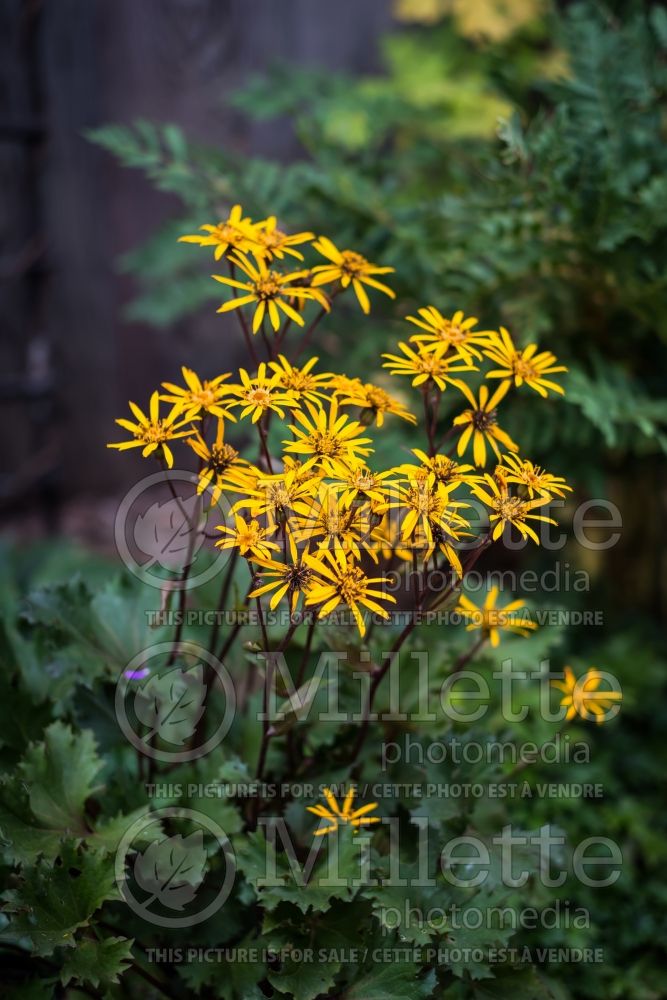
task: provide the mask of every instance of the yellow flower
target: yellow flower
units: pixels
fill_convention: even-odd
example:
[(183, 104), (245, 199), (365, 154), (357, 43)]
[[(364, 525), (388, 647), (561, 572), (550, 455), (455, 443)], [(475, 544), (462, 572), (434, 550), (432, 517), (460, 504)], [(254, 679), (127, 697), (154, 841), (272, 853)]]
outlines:
[(308, 811), (320, 818), (328, 821), (329, 825), (325, 827), (321, 827), (315, 832), (314, 836), (322, 836), (334, 832), (341, 826), (350, 825), (354, 833), (358, 832), (359, 827), (379, 822), (381, 821), (379, 817), (373, 817), (366, 815), (378, 807), (378, 803), (372, 802), (352, 812), (352, 805), (357, 792), (353, 787), (348, 791), (341, 808), (331, 790), (326, 788), (322, 791), (329, 808), (319, 804), (313, 807), (306, 807)]
[(215, 246), (214, 256), (217, 261), (229, 250), (247, 251), (256, 245), (255, 229), (249, 217), (243, 217), (241, 205), (235, 205), (231, 210), (228, 218), (215, 225), (204, 225), (199, 228), (208, 235), (202, 236), (198, 234), (180, 236), (179, 242), (193, 243), (202, 246)]
[(277, 374), (267, 377), (266, 363), (261, 362), (256, 375), (253, 379), (245, 369), (239, 369), (239, 375), (242, 385), (230, 387), (237, 397), (230, 405), (237, 405), (242, 407), (241, 414), (242, 419), (252, 413), (252, 422), (256, 423), (268, 409), (277, 413), (283, 419), (285, 414), (284, 410), (294, 405), (295, 401), (292, 394), (282, 389), (280, 385), (280, 378)]
[(437, 481), (451, 490), (456, 486), (465, 483), (471, 484), (479, 478), (474, 472), (473, 466), (460, 464), (446, 456), (439, 454), (431, 456), (419, 449), (412, 449), (412, 453), (420, 460), (420, 466), (409, 464), (400, 465), (397, 470), (410, 479), (417, 478), (422, 472), (433, 473)]
[(346, 556), (342, 549), (338, 548), (332, 551), (326, 550), (315, 555), (304, 553), (304, 561), (314, 571), (311, 586), (305, 602), (307, 606), (319, 605), (318, 617), (322, 618), (331, 613), (342, 603), (349, 608), (354, 618), (361, 637), (365, 635), (366, 628), (361, 608), (366, 608), (385, 618), (389, 618), (389, 612), (376, 602), (382, 600), (394, 603), (396, 598), (377, 589), (372, 585), (385, 583), (385, 577), (368, 577), (355, 562), (354, 558)]
[(406, 316), (407, 321), (427, 332), (413, 335), (410, 339), (414, 342), (428, 344), (445, 344), (448, 349), (454, 348), (468, 361), (473, 357), (480, 360), (482, 356), (475, 345), (489, 345), (489, 331), (474, 331), (473, 328), (479, 321), (474, 317), (465, 318), (463, 312), (459, 310), (450, 318), (444, 317), (440, 311), (432, 305), (418, 310), (418, 317)]
[(423, 349), (419, 347), (417, 352), (404, 342), (399, 342), (398, 346), (405, 356), (386, 354), (381, 355), (388, 360), (383, 366), (394, 375), (403, 375), (412, 377), (412, 385), (416, 387), (433, 382), (442, 392), (448, 384), (455, 383), (455, 377), (459, 372), (478, 370), (458, 354), (445, 357), (447, 346), (442, 344), (430, 349)]
[(283, 388), (290, 391), (296, 402), (300, 404), (305, 399), (315, 403), (320, 399), (328, 398), (325, 390), (329, 388), (333, 376), (329, 373), (313, 373), (312, 369), (318, 361), (318, 357), (312, 357), (300, 368), (293, 366), (284, 355), (278, 354), (278, 360), (269, 362), (269, 366), (279, 378), (278, 384)]
[(584, 676), (577, 679), (569, 666), (564, 667), (564, 681), (553, 680), (551, 685), (565, 693), (559, 705), (567, 708), (565, 721), (570, 721), (577, 713), (582, 719), (599, 723), (606, 721), (606, 714), (614, 705), (622, 700), (622, 693), (618, 691), (598, 691), (601, 680), (599, 672), (594, 668), (590, 668)]
[(556, 524), (552, 518), (532, 513), (535, 508), (539, 508), (548, 502), (548, 498), (527, 501), (515, 496), (510, 495), (504, 484), (500, 484), (491, 476), (487, 472), (483, 479), (486, 489), (482, 488), (482, 484), (477, 483), (472, 486), (472, 491), (490, 510), (490, 521), (492, 528), (492, 540), (496, 540), (501, 536), (506, 524), (510, 524), (517, 528), (524, 538), (529, 537), (538, 545), (540, 540), (532, 527), (527, 524), (527, 520), (536, 520)]
[(334, 460), (331, 464), (330, 474), (332, 478), (331, 486), (340, 492), (339, 502), (348, 507), (354, 503), (365, 500), (370, 500), (378, 504), (386, 503), (388, 496), (388, 489), (393, 483), (385, 481), (394, 474), (392, 470), (379, 473), (372, 471), (369, 467), (362, 463), (350, 466)]
[(279, 550), (279, 546), (275, 543), (268, 540), (267, 535), (271, 533), (273, 529), (267, 529), (262, 527), (257, 520), (246, 521), (243, 517), (236, 515), (234, 519), (235, 523), (233, 528), (223, 525), (219, 525), (215, 528), (227, 536), (216, 541), (214, 545), (222, 549), (237, 548), (242, 556), (250, 555), (259, 559), (265, 559), (270, 558), (271, 550)]
[(372, 264), (360, 254), (350, 250), (341, 251), (326, 237), (322, 236), (313, 243), (313, 247), (331, 263), (315, 266), (311, 272), (313, 276), (312, 282), (315, 287), (339, 281), (342, 288), (347, 288), (351, 283), (364, 314), (370, 313), (370, 303), (364, 284), (382, 292), (393, 299), (396, 295), (389, 287), (375, 280), (374, 275), (394, 272), (394, 267), (379, 267)]
[(498, 467), (508, 483), (515, 483), (525, 486), (531, 499), (537, 494), (550, 499), (554, 496), (564, 497), (566, 491), (572, 490), (564, 478), (555, 476), (546, 472), (528, 460), (522, 459), (516, 454), (504, 455), (505, 464)]
[(509, 383), (501, 383), (490, 398), (487, 385), (481, 385), (477, 399), (465, 382), (457, 381), (457, 386), (470, 402), (471, 407), (455, 418), (453, 424), (464, 428), (459, 439), (457, 450), (459, 456), (463, 456), (472, 435), (473, 441), (473, 456), (476, 465), (483, 467), (486, 463), (486, 440), (490, 444), (498, 461), (500, 461), (500, 451), (497, 442), (512, 451), (518, 450), (518, 445), (497, 424), (496, 407), (508, 391)]
[(300, 284), (293, 284), (309, 274), (308, 270), (300, 270), (285, 274), (268, 268), (266, 262), (259, 257), (254, 265), (245, 254), (238, 253), (229, 259), (241, 268), (249, 280), (244, 283), (234, 278), (218, 275), (211, 276), (219, 282), (244, 292), (242, 296), (226, 301), (217, 311), (223, 313), (256, 302), (252, 325), (252, 333), (257, 333), (267, 312), (274, 331), (278, 331), (281, 324), (280, 310), (290, 319), (302, 327), (305, 323), (304, 317), (290, 304), (290, 299), (303, 300), (315, 299), (328, 311), (329, 303), (325, 296), (316, 289)]
[(485, 355), (502, 367), (487, 373), (486, 378), (501, 378), (516, 386), (521, 386), (524, 382), (542, 396), (547, 397), (549, 389), (560, 394), (564, 394), (564, 388), (543, 376), (568, 371), (565, 366), (555, 365), (556, 357), (548, 351), (537, 353), (537, 345), (533, 343), (521, 351), (516, 348), (509, 333), (504, 327), (500, 327), (500, 333), (497, 341), (483, 351)]
[(245, 508), (249, 509), (251, 515), (255, 517), (266, 515), (270, 523), (288, 527), (296, 511), (307, 511), (320, 483), (320, 477), (310, 471), (306, 479), (299, 467), (285, 468), (282, 473), (275, 475), (260, 475), (254, 484), (242, 490), (247, 495), (235, 503), (232, 512)]
[(294, 234), (288, 234), (277, 228), (277, 220), (274, 215), (256, 224), (254, 238), (258, 246), (251, 248), (255, 257), (264, 256), (269, 260), (276, 258), (281, 259), (287, 254), (300, 260), (304, 259), (302, 253), (294, 249), (295, 246), (314, 240), (314, 234), (310, 232), (302, 232)]
[(339, 393), (339, 401), (341, 405), (359, 406), (362, 410), (361, 421), (366, 425), (374, 420), (379, 428), (383, 425), (385, 413), (393, 414), (413, 424), (417, 423), (417, 418), (398, 400), (382, 388), (371, 383), (364, 383), (358, 380), (349, 380), (349, 386)]
[(360, 505), (347, 507), (341, 502), (336, 490), (330, 485), (322, 484), (317, 497), (304, 504), (297, 505), (297, 515), (294, 519), (293, 530), (297, 541), (315, 541), (318, 552), (331, 548), (342, 549), (359, 559), (361, 555), (360, 546), (366, 549), (377, 562), (377, 558), (371, 546), (373, 530)]
[(300, 596), (308, 592), (312, 571), (305, 563), (301, 555), (300, 557), (293, 538), (289, 533), (288, 538), (291, 561), (280, 562), (275, 560), (260, 561), (261, 568), (255, 575), (262, 581), (262, 585), (249, 594), (249, 598), (257, 598), (269, 593), (273, 592), (269, 603), (270, 609), (274, 610), (282, 599), (287, 596), (291, 614), (295, 614)]
[(136, 420), (136, 424), (124, 418), (116, 418), (116, 423), (133, 434), (135, 440), (107, 444), (107, 447), (123, 451), (131, 448), (142, 447), (142, 456), (147, 457), (156, 452), (164, 458), (169, 468), (173, 467), (173, 453), (166, 442), (186, 436), (192, 432), (191, 422), (198, 419), (193, 410), (184, 412), (179, 405), (173, 405), (166, 417), (159, 418), (159, 394), (156, 390), (151, 397), (149, 407), (149, 416), (146, 416), (136, 404), (130, 401), (129, 406)]
[(403, 542), (411, 541), (413, 548), (424, 549), (423, 560), (427, 561), (437, 547), (443, 552), (458, 575), (462, 576), (462, 565), (453, 544), (459, 539), (469, 525), (457, 510), (468, 505), (450, 499), (448, 489), (436, 480), (435, 473), (424, 472), (397, 487), (397, 499), (390, 502), (388, 508), (403, 511), (401, 526), (401, 538)]
[(224, 442), (224, 421), (219, 417), (215, 442), (209, 446), (198, 430), (194, 437), (188, 438), (186, 442), (193, 450), (201, 461), (197, 491), (200, 495), (212, 485), (211, 506), (215, 505), (224, 489), (236, 490), (252, 486), (258, 473), (256, 469), (239, 456), (239, 452), (230, 445)]
[(496, 607), (496, 603), (499, 593), (499, 588), (495, 586), (489, 590), (482, 608), (478, 607), (465, 595), (461, 595), (455, 611), (469, 618), (470, 622), (466, 626), (466, 631), (482, 630), (484, 636), (490, 640), (491, 646), (495, 648), (500, 644), (500, 630), (514, 632), (525, 637), (529, 635), (531, 631), (537, 628), (537, 624), (524, 616), (518, 621), (513, 620), (514, 613), (521, 608), (525, 609), (525, 602), (520, 599), (514, 600), (501, 609)]
[(187, 410), (195, 413), (201, 410), (235, 421), (235, 417), (225, 408), (221, 404), (222, 400), (229, 397), (231, 391), (229, 387), (221, 384), (230, 377), (229, 373), (222, 374), (211, 380), (202, 382), (194, 371), (182, 365), (181, 371), (187, 387), (181, 387), (169, 382), (163, 382), (162, 386), (173, 395), (160, 395), (163, 401), (178, 404), (181, 410)]
[(372, 439), (358, 436), (365, 431), (359, 422), (350, 420), (346, 414), (339, 415), (337, 401), (334, 397), (327, 410), (306, 401), (305, 405), (308, 411), (308, 415), (300, 411), (295, 412), (295, 418), (301, 426), (291, 425), (290, 429), (296, 438), (292, 441), (284, 441), (285, 452), (309, 456), (312, 463), (320, 465), (326, 472), (334, 459), (349, 465), (370, 454), (372, 449), (368, 447)]

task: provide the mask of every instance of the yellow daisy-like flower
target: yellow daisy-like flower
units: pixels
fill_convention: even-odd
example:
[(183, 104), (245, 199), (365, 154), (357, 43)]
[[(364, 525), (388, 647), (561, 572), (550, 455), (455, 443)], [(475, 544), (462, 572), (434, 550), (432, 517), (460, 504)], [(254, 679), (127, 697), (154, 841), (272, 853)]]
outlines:
[(454, 545), (470, 525), (459, 513), (459, 509), (468, 505), (450, 499), (449, 490), (438, 482), (434, 473), (425, 472), (398, 486), (396, 499), (388, 504), (389, 509), (397, 508), (402, 515), (401, 528), (401, 538), (404, 543), (410, 541), (413, 547), (423, 550), (423, 558), (426, 562), (437, 547), (443, 552), (458, 575), (462, 576), (462, 566)]
[(504, 455), (504, 464), (498, 468), (508, 483), (514, 483), (525, 486), (531, 500), (536, 494), (550, 499), (554, 496), (564, 497), (566, 491), (571, 492), (572, 488), (567, 484), (565, 479), (548, 473), (528, 460), (522, 459), (516, 454)]
[(318, 265), (311, 269), (313, 287), (340, 281), (341, 288), (346, 289), (351, 283), (364, 314), (370, 314), (370, 302), (364, 286), (368, 286), (380, 291), (394, 299), (395, 295), (394, 291), (384, 284), (376, 280), (374, 275), (392, 273), (395, 269), (391, 267), (380, 267), (371, 263), (359, 253), (349, 250), (339, 250), (329, 238), (322, 236), (313, 243), (313, 247), (328, 260), (328, 264)]
[(452, 421), (454, 425), (463, 428), (457, 447), (458, 456), (463, 456), (472, 436), (473, 444), (473, 456), (476, 465), (482, 467), (486, 464), (487, 454), (485, 441), (489, 443), (498, 461), (500, 461), (500, 451), (498, 443), (511, 451), (518, 451), (518, 445), (498, 426), (496, 408), (509, 389), (509, 382), (502, 383), (489, 398), (489, 389), (485, 384), (480, 387), (477, 400), (474, 394), (464, 382), (458, 380), (456, 385), (471, 404), (471, 408), (466, 410)]
[(322, 805), (306, 806), (307, 811), (320, 818), (328, 821), (329, 826), (321, 827), (315, 831), (315, 837), (322, 837), (329, 833), (333, 833), (341, 826), (351, 826), (353, 833), (358, 833), (359, 827), (381, 822), (379, 816), (369, 816), (368, 814), (378, 807), (377, 802), (370, 802), (359, 809), (352, 810), (352, 805), (356, 796), (356, 791), (353, 786), (344, 798), (342, 807), (338, 805), (336, 798), (330, 788), (324, 788), (323, 794), (329, 809)]
[(431, 456), (419, 449), (412, 449), (412, 453), (419, 459), (421, 465), (407, 464), (401, 465), (397, 470), (409, 479), (418, 478), (423, 472), (433, 473), (437, 481), (450, 490), (459, 485), (465, 483), (471, 484), (480, 478), (474, 472), (474, 466), (460, 464), (446, 456), (439, 454)]
[(134, 440), (115, 443), (110, 443), (106, 446), (122, 451), (138, 447), (142, 447), (142, 456), (147, 457), (154, 453), (163, 456), (169, 468), (172, 468), (174, 463), (173, 454), (167, 442), (192, 434), (192, 421), (198, 419), (193, 409), (186, 412), (177, 404), (173, 405), (166, 417), (159, 418), (159, 394), (156, 390), (151, 396), (148, 417), (133, 401), (128, 403), (136, 422), (121, 418), (116, 419), (115, 423), (133, 434)]
[(247, 508), (253, 517), (266, 516), (270, 523), (288, 527), (296, 512), (308, 511), (321, 480), (310, 469), (307, 479), (299, 467), (285, 468), (282, 473), (275, 475), (260, 475), (255, 483), (243, 490), (246, 495), (234, 504), (231, 512)]
[(211, 507), (216, 504), (223, 490), (235, 491), (242, 488), (251, 488), (260, 472), (241, 456), (236, 449), (224, 442), (224, 422), (222, 418), (218, 418), (217, 430), (214, 442), (210, 446), (197, 430), (195, 436), (187, 439), (186, 443), (190, 446), (201, 461), (197, 491), (200, 494), (211, 487)]
[(513, 600), (502, 609), (495, 607), (499, 593), (499, 588), (495, 585), (489, 591), (482, 607), (478, 607), (466, 595), (461, 595), (455, 611), (465, 616), (470, 620), (466, 627), (466, 631), (482, 630), (484, 637), (489, 639), (492, 647), (497, 647), (500, 642), (500, 631), (508, 631), (526, 637), (537, 628), (537, 624), (523, 615), (518, 622), (515, 618), (515, 612), (526, 607), (525, 602), (520, 599)]
[(564, 695), (559, 704), (567, 709), (565, 721), (569, 721), (577, 715), (585, 720), (600, 723), (606, 721), (607, 712), (622, 700), (622, 693), (618, 691), (598, 691), (602, 677), (595, 668), (590, 668), (582, 678), (577, 679), (569, 666), (564, 667), (564, 681), (555, 680), (551, 682), (552, 686), (562, 691)]
[(215, 225), (206, 224), (199, 228), (207, 235), (192, 234), (181, 236), (179, 242), (193, 243), (202, 246), (215, 246), (214, 256), (217, 261), (230, 250), (248, 251), (257, 245), (255, 232), (255, 228), (249, 217), (243, 217), (241, 205), (235, 205), (231, 210), (228, 218)]
[(300, 505), (292, 527), (297, 541), (314, 542), (319, 552), (331, 548), (342, 549), (350, 553), (357, 559), (361, 559), (361, 548), (365, 549), (377, 561), (372, 545), (373, 529), (362, 506), (356, 505), (347, 508), (342, 502), (336, 490), (330, 485), (322, 484), (317, 496), (306, 505)]
[(443, 392), (447, 385), (455, 383), (455, 375), (465, 371), (478, 370), (458, 354), (446, 356), (448, 350), (446, 345), (442, 344), (429, 349), (418, 348), (417, 352), (404, 342), (399, 342), (398, 347), (403, 353), (404, 357), (388, 353), (381, 356), (388, 361), (382, 366), (388, 369), (392, 375), (404, 375), (412, 378), (412, 385), (416, 387), (430, 383), (434, 384)]
[(492, 528), (492, 540), (498, 540), (507, 524), (513, 524), (524, 538), (528, 537), (539, 545), (539, 538), (531, 526), (525, 523), (529, 520), (539, 521), (556, 524), (552, 518), (531, 512), (549, 502), (547, 497), (529, 501), (510, 495), (504, 483), (498, 483), (488, 472), (483, 477), (484, 489), (481, 483), (477, 483), (472, 486), (472, 491), (490, 510), (490, 521)]
[(379, 473), (373, 471), (363, 463), (350, 466), (334, 460), (331, 464), (330, 474), (332, 479), (331, 487), (339, 492), (339, 502), (348, 508), (354, 503), (369, 500), (377, 504), (387, 503), (388, 498), (388, 488), (395, 484), (389, 480), (395, 473), (391, 470)]
[(328, 821), (328, 825), (315, 831), (315, 836), (322, 836), (335, 832), (341, 826), (349, 825), (353, 828), (353, 832), (357, 834), (359, 827), (381, 822), (380, 817), (369, 816), (368, 814), (378, 807), (378, 803), (373, 802), (353, 811), (352, 806), (357, 793), (353, 786), (347, 793), (341, 808), (330, 789), (324, 788), (323, 794), (329, 808), (319, 804), (313, 807), (306, 807), (308, 811), (321, 819)]
[(544, 397), (548, 397), (548, 389), (564, 395), (564, 388), (544, 376), (567, 371), (565, 366), (554, 364), (558, 359), (550, 352), (536, 353), (537, 345), (533, 343), (522, 350), (517, 349), (509, 333), (504, 327), (500, 327), (500, 332), (497, 341), (484, 350), (484, 354), (501, 367), (487, 373), (486, 378), (500, 378), (518, 387), (524, 383)]
[(368, 456), (372, 450), (368, 445), (372, 443), (370, 438), (359, 437), (365, 430), (358, 421), (350, 420), (346, 414), (339, 415), (337, 399), (333, 398), (327, 410), (306, 400), (307, 414), (302, 411), (295, 412), (295, 418), (300, 426), (291, 425), (290, 428), (296, 439), (283, 441), (285, 453), (290, 453), (309, 456), (312, 464), (320, 465), (326, 471), (330, 470), (333, 459), (349, 465), (358, 462), (359, 458)]
[(269, 362), (269, 366), (275, 374), (279, 376), (279, 385), (284, 389), (289, 390), (298, 404), (303, 400), (309, 400), (314, 403), (326, 398), (332, 377), (331, 373), (313, 373), (312, 369), (318, 361), (318, 357), (312, 357), (301, 367), (294, 367), (283, 354), (278, 354), (278, 360)]
[(162, 386), (172, 395), (160, 395), (163, 401), (178, 404), (181, 410), (187, 410), (193, 412), (205, 411), (217, 416), (235, 421), (235, 417), (220, 403), (234, 391), (222, 384), (230, 377), (230, 373), (222, 374), (211, 380), (202, 381), (194, 371), (182, 365), (181, 370), (186, 386), (182, 387), (169, 382), (163, 382)]
[(331, 613), (342, 603), (349, 608), (354, 618), (361, 638), (365, 635), (366, 629), (362, 608), (366, 608), (386, 619), (390, 613), (377, 602), (381, 600), (395, 603), (395, 597), (376, 589), (374, 585), (385, 583), (385, 577), (368, 577), (356, 563), (354, 557), (348, 557), (342, 549), (320, 551), (317, 555), (304, 553), (304, 561), (314, 571), (311, 586), (305, 602), (307, 606), (318, 606), (318, 617), (322, 618)]
[(448, 349), (456, 349), (467, 361), (471, 358), (481, 359), (482, 356), (476, 345), (487, 346), (489, 341), (489, 331), (473, 331), (479, 321), (474, 317), (465, 318), (463, 311), (457, 311), (451, 318), (447, 318), (433, 305), (418, 310), (418, 317), (407, 316), (406, 320), (426, 332), (413, 335), (410, 339), (414, 342), (428, 344), (445, 344)]
[(273, 612), (284, 597), (287, 597), (292, 616), (296, 611), (300, 597), (308, 593), (312, 572), (299, 554), (293, 538), (290, 533), (288, 537), (290, 556), (290, 561), (281, 562), (274, 560), (260, 561), (261, 568), (256, 574), (262, 585), (249, 594), (249, 598), (257, 598), (269, 593), (273, 593), (269, 603), (270, 608)]
[(239, 375), (242, 385), (229, 388), (238, 397), (229, 404), (242, 407), (240, 416), (244, 418), (251, 414), (253, 423), (257, 423), (267, 410), (273, 410), (283, 419), (285, 414), (285, 409), (294, 405), (295, 401), (292, 394), (282, 389), (279, 375), (275, 374), (267, 377), (267, 365), (263, 362), (259, 365), (256, 377), (251, 377), (245, 369), (239, 369)]
[(302, 232), (294, 234), (287, 234), (277, 227), (277, 220), (275, 216), (270, 217), (256, 224), (254, 236), (257, 245), (251, 249), (255, 257), (264, 256), (269, 260), (276, 258), (281, 260), (287, 254), (299, 260), (303, 260), (303, 254), (294, 247), (313, 240), (315, 235), (310, 232)]
[(375, 421), (378, 427), (383, 426), (385, 414), (393, 414), (413, 424), (417, 422), (416, 416), (411, 413), (404, 404), (380, 387), (370, 383), (364, 383), (358, 380), (350, 380), (349, 386), (339, 394), (339, 401), (340, 405), (359, 406), (362, 410), (360, 417), (362, 424), (367, 425)]
[(279, 330), (281, 323), (280, 311), (300, 326), (304, 326), (305, 322), (304, 317), (290, 304), (290, 300), (315, 300), (327, 310), (331, 307), (325, 295), (317, 289), (301, 284), (294, 284), (310, 274), (306, 269), (284, 274), (269, 268), (264, 258), (258, 258), (254, 265), (246, 255), (239, 252), (229, 259), (239, 266), (248, 279), (246, 282), (220, 275), (213, 275), (214, 280), (246, 293), (225, 303), (216, 311), (224, 313), (251, 303), (256, 303), (252, 326), (253, 333), (257, 333), (267, 312), (272, 326), (275, 331)]
[(279, 550), (279, 546), (275, 543), (268, 540), (268, 536), (274, 530), (262, 527), (257, 520), (246, 521), (242, 516), (235, 515), (234, 520), (234, 528), (219, 524), (215, 529), (227, 536), (215, 542), (216, 547), (223, 549), (237, 548), (242, 556), (250, 556), (260, 559), (266, 559), (271, 558), (271, 550)]

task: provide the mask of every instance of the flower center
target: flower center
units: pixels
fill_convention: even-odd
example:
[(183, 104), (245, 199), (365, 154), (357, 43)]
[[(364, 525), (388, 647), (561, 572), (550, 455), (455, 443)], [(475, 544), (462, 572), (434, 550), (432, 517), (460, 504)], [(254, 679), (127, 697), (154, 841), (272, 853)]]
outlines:
[(443, 512), (443, 503), (441, 499), (427, 488), (417, 486), (410, 489), (408, 499), (409, 505), (421, 515), (429, 517), (438, 517)]
[(377, 482), (375, 475), (368, 470), (357, 472), (353, 481), (353, 485), (362, 492), (373, 489)]
[(243, 529), (237, 532), (237, 540), (240, 545), (244, 547), (249, 547), (258, 543), (262, 537), (262, 533), (258, 521), (252, 521)]
[(332, 457), (338, 455), (342, 452), (341, 442), (328, 432), (316, 432), (310, 439), (311, 444), (315, 453), (320, 456)]
[(238, 245), (244, 242), (246, 238), (242, 232), (231, 224), (222, 222), (216, 228), (216, 234), (221, 242), (228, 243), (232, 245)]
[(259, 301), (265, 301), (273, 299), (279, 296), (281, 290), (280, 283), (275, 275), (270, 272), (268, 274), (261, 277), (254, 283), (255, 295)]
[(512, 364), (512, 368), (515, 375), (527, 381), (536, 378), (538, 374), (537, 370), (530, 362), (525, 360), (521, 354), (519, 354), (514, 357)]
[(503, 520), (511, 520), (524, 519), (526, 512), (526, 503), (517, 497), (508, 496), (498, 497), (495, 508)]
[(285, 233), (275, 228), (272, 232), (264, 233), (262, 234), (261, 239), (265, 247), (269, 249), (272, 249), (280, 245), (286, 237)]
[(216, 474), (220, 475), (230, 466), (237, 457), (238, 453), (234, 448), (226, 444), (219, 446), (212, 446), (210, 452), (210, 463)]
[(289, 373), (285, 373), (281, 380), (283, 387), (295, 391), (308, 391), (316, 388), (316, 384), (313, 376), (308, 373), (304, 373), (298, 369), (293, 369)]
[(349, 567), (341, 577), (338, 583), (338, 590), (340, 595), (346, 603), (350, 604), (356, 602), (364, 596), (365, 592), (365, 584), (366, 578), (360, 567)]
[(246, 395), (247, 402), (254, 404), (263, 408), (269, 405), (271, 399), (271, 395), (269, 391), (261, 387), (257, 387), (249, 390)]
[(288, 585), (289, 592), (303, 590), (309, 580), (312, 571), (301, 563), (286, 568), (284, 578)]
[(480, 410), (473, 411), (472, 421), (475, 429), (484, 432), (497, 423), (497, 412), (494, 410), (490, 411)]
[(141, 430), (135, 433), (135, 437), (142, 440), (146, 443), (160, 443), (169, 440), (170, 434), (169, 428), (162, 419), (157, 421), (141, 428)]
[(365, 257), (358, 253), (346, 250), (342, 252), (342, 257), (341, 270), (347, 275), (351, 277), (355, 277), (363, 273), (368, 263)]
[(277, 484), (272, 484), (269, 488), (269, 498), (272, 505), (277, 509), (283, 509), (291, 504), (291, 493), (283, 483), (279, 483)]
[(216, 402), (216, 392), (206, 383), (203, 384), (202, 390), (191, 394), (193, 401), (199, 403), (202, 407), (207, 408)]
[(369, 406), (376, 410), (380, 410), (388, 407), (391, 403), (391, 398), (387, 392), (378, 387), (373, 387), (371, 388), (365, 387), (365, 395)]
[(431, 469), (440, 483), (448, 483), (454, 478), (457, 467), (457, 463), (446, 457), (438, 455), (434, 457), (431, 463)]

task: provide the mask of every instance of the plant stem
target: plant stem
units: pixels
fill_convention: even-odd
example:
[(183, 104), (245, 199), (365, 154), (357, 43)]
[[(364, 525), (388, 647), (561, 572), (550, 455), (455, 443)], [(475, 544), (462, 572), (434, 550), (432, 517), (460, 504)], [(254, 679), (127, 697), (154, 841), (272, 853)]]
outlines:
[(268, 443), (266, 431), (263, 425), (262, 419), (261, 417), (257, 424), (260, 437), (262, 453), (267, 466), (267, 470), (272, 476), (273, 470), (270, 454), (268, 447)]
[[(364, 711), (364, 718), (360, 726), (350, 763), (355, 763), (365, 740), (369, 727), (369, 719), (376, 693), (393, 660), (393, 655), (398, 653), (420, 620), (415, 613), (399, 635), (386, 659), (385, 664), (374, 673)], [(471, 554), (469, 559), (463, 567), (463, 576), (472, 569), (482, 553), (490, 542), (490, 536), (487, 536)], [(428, 610), (433, 610), (437, 607), (442, 605), (460, 584), (456, 584), (453, 577), (452, 581), (438, 599)], [(426, 587), (415, 611), (420, 610), (421, 604), (428, 588)]]

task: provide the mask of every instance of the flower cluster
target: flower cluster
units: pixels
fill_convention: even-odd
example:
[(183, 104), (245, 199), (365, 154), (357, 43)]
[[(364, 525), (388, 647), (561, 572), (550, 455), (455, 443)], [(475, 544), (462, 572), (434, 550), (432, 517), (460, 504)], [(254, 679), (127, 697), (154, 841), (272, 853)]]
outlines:
[[(456, 596), (466, 571), (482, 550), (513, 529), (538, 544), (537, 523), (553, 522), (545, 511), (550, 501), (570, 490), (564, 480), (543, 470), (519, 454), (519, 446), (503, 428), (499, 409), (511, 392), (563, 393), (551, 376), (566, 370), (533, 343), (520, 349), (506, 330), (479, 330), (477, 320), (458, 311), (449, 318), (431, 305), (406, 318), (417, 331), (382, 358), (389, 375), (379, 374), (374, 383), (317, 368), (317, 356), (300, 363), (298, 350), (289, 355), (284, 346), (291, 323), (304, 327), (306, 310), (314, 301), (323, 317), (339, 294), (351, 286), (364, 313), (371, 309), (367, 289), (394, 294), (374, 276), (393, 270), (371, 264), (355, 250), (339, 250), (329, 239), (306, 232), (289, 235), (277, 227), (275, 217), (254, 224), (236, 205), (224, 221), (181, 239), (214, 249), (215, 260), (226, 259), (230, 275), (213, 277), (235, 293), (219, 309), (238, 312), (246, 335), (261, 333), (268, 354), (251, 369), (219, 374), (208, 380), (183, 367), (183, 385), (166, 382), (151, 397), (147, 414), (130, 402), (133, 419), (117, 421), (132, 437), (109, 446), (121, 450), (138, 447), (171, 468), (176, 440), (197, 459), (198, 490), (215, 506), (224, 493), (232, 516), (217, 527), (219, 547), (233, 550), (246, 560), (252, 577), (247, 599), (267, 599), (272, 610), (283, 600), (293, 615), (301, 608), (311, 609), (321, 618), (345, 608), (364, 637), (368, 610), (385, 619), (396, 599), (387, 589), (387, 575), (419, 566), (426, 570), (426, 585), (414, 596), (416, 609), (426, 609)], [(381, 432), (388, 417), (417, 425), (409, 392), (422, 414), (422, 443), (389, 469), (374, 466), (374, 428)], [(288, 273), (279, 267), (287, 257), (301, 261), (307, 243), (328, 262)], [(498, 635), (492, 608), (486, 608), (482, 625), (494, 643)], [(429, 590), (428, 571), (448, 581), (438, 592)], [(475, 504), (487, 513), (484, 526), (470, 516)], [(317, 316), (303, 339), (316, 328)]]

